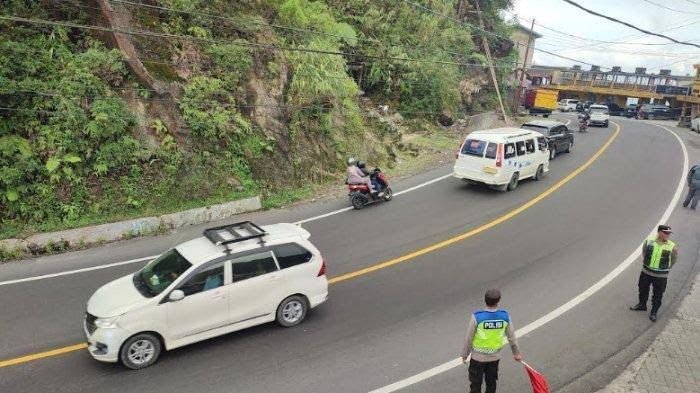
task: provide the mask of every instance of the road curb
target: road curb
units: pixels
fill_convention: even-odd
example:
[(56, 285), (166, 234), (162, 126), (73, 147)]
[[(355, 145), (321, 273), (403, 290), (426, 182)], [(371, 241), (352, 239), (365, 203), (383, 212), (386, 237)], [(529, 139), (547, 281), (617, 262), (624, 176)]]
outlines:
[(242, 213), (256, 211), (262, 208), (260, 197), (256, 196), (240, 200), (153, 217), (148, 217), (54, 232), (36, 234), (24, 239), (8, 239), (0, 241), (0, 256), (9, 259), (15, 254), (30, 254), (35, 255), (78, 248), (84, 248), (91, 245), (120, 240), (156, 233), (189, 225), (195, 225), (225, 219)]

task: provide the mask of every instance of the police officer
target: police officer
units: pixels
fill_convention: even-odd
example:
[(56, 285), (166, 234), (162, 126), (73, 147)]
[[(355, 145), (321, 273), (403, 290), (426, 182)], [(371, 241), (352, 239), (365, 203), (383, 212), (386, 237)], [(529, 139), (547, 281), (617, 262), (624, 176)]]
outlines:
[(489, 289), (485, 295), (486, 309), (474, 312), (470, 320), (467, 331), (466, 340), (462, 352), (462, 359), (465, 364), (471, 354), (469, 369), (470, 393), (481, 393), (482, 382), (486, 382), (485, 393), (495, 393), (498, 379), (499, 352), (504, 345), (505, 338), (507, 338), (516, 361), (522, 360), (515, 335), (515, 331), (508, 312), (497, 308), (501, 298), (501, 292), (497, 289)]
[(657, 319), (657, 313), (662, 303), (662, 297), (667, 285), (667, 276), (671, 268), (676, 263), (678, 252), (676, 244), (668, 239), (672, 232), (670, 226), (666, 225), (658, 225), (657, 235), (646, 240), (643, 246), (643, 267), (638, 281), (639, 295), (639, 303), (629, 308), (634, 311), (646, 311), (650, 287), (653, 286), (652, 306), (649, 318), (654, 323)]

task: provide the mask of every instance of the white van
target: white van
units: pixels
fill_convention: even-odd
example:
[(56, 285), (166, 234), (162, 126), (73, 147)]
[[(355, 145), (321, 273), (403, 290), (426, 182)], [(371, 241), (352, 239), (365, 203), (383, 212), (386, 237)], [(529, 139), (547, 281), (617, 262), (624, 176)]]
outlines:
[(309, 310), (325, 302), (328, 297), (328, 285), (325, 262), (320, 253), (309, 241), (310, 233), (294, 224), (275, 224), (261, 227), (248, 221), (206, 229), (202, 237), (184, 243), (166, 252), (135, 273), (113, 281), (101, 287), (89, 299), (83, 328), (87, 337), (89, 353), (97, 360), (105, 362), (120, 362), (130, 369), (147, 368), (157, 360), (161, 352), (271, 321), (276, 321), (284, 327), (294, 326), (302, 322)]
[(499, 128), (489, 130), (475, 131), (468, 135), (466, 139), (460, 147), (454, 167), (454, 176), (468, 182), (482, 183), (504, 191), (515, 189), (520, 180), (528, 178), (540, 180), (549, 168), (549, 157), (546, 138), (539, 132), (515, 128)]
[(559, 101), (558, 105), (558, 109), (563, 112), (571, 112), (575, 111), (578, 103), (579, 103), (579, 99), (564, 99)]

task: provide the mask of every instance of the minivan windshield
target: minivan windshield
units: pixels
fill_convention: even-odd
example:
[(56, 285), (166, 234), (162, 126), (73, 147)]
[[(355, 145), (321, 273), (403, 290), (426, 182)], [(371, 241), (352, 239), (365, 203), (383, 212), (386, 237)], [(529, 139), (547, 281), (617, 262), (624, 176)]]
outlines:
[(177, 279), (181, 275), (193, 265), (188, 261), (178, 252), (173, 248), (147, 265), (140, 271), (135, 274), (134, 279), (134, 283), (137, 289), (144, 295), (148, 297), (156, 296), (161, 293)]
[(591, 114), (592, 113), (602, 113), (607, 114), (608, 110), (608, 108), (602, 107), (590, 107)]

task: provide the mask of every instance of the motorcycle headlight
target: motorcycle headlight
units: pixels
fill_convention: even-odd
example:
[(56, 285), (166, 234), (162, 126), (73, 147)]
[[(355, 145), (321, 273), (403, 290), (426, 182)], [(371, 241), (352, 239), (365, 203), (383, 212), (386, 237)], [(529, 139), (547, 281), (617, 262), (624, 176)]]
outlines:
[(118, 317), (114, 317), (110, 318), (97, 318), (95, 321), (95, 325), (99, 328), (107, 329), (112, 328), (116, 328), (117, 324)]

